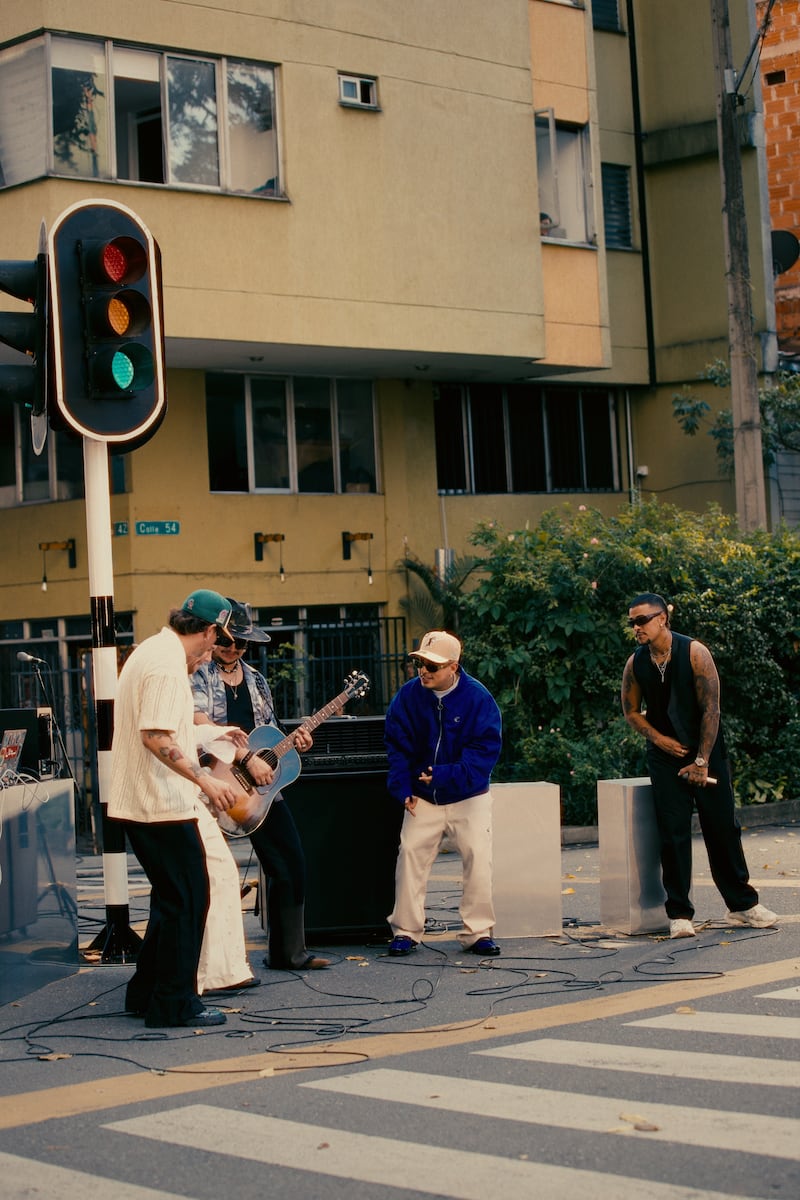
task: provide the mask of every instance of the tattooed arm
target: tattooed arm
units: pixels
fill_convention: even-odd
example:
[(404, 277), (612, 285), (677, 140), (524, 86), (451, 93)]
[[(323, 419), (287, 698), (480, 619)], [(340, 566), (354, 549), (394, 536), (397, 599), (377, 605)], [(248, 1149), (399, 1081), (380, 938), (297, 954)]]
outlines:
[(236, 803), (236, 791), (225, 781), (218, 779), (202, 769), (197, 762), (187, 757), (175, 741), (174, 733), (169, 730), (142, 730), (141, 737), (143, 745), (161, 762), (169, 769), (193, 783), (204, 793), (212, 808), (224, 813)]
[(693, 640), (690, 649), (690, 659), (693, 672), (696, 699), (702, 715), (697, 753), (708, 761), (718, 736), (720, 719), (720, 682), (713, 658), (707, 647), (698, 641)]
[(633, 655), (631, 655), (624, 668), (621, 693), (621, 701), (623, 713), (629, 725), (659, 749), (676, 757), (684, 757), (689, 749), (675, 739), (661, 733), (650, 724), (641, 710), (642, 700), (642, 693), (633, 671)]

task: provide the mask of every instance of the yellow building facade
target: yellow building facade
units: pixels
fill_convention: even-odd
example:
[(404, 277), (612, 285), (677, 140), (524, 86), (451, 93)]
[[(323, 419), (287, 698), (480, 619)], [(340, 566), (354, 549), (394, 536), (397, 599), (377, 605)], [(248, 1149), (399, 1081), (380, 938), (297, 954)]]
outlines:
[[(253, 604), (262, 619), (398, 617), (408, 585), (399, 561), (410, 553), (431, 564), (437, 550), (468, 553), (470, 532), (487, 517), (512, 530), (564, 501), (613, 511), (646, 489), (687, 507), (734, 503), (731, 484), (719, 478), (710, 438), (685, 439), (671, 415), (671, 395), (726, 349), (727, 329), (709, 17), (693, 0), (574, 3), (570, 0), (281, 0), (188, 9), (158, 0), (5, 0), (0, 17), (0, 209), (3, 259), (32, 258), (40, 228), (79, 200), (113, 199), (136, 212), (161, 245), (169, 410), (148, 443), (112, 462), (113, 601), (131, 639), (150, 635), (191, 589), (205, 585)], [(42, 457), (32, 455), (25, 413), (2, 406), (0, 626), (7, 655), (23, 644), (85, 645), (91, 586), (79, 443), (51, 432)], [(748, 95), (748, 137), (743, 148), (759, 345), (770, 358), (772, 318), (757, 89)], [(752, 34), (749, 3), (731, 0), (736, 57), (744, 59)], [(76, 542), (76, 562), (39, 546), (68, 539)], [(6, 706), (14, 706), (16, 678), (6, 667)]]

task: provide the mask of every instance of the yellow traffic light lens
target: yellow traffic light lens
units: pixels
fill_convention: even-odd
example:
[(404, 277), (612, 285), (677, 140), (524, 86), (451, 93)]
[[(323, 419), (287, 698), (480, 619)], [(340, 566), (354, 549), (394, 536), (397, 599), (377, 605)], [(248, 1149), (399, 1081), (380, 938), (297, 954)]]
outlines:
[(117, 295), (109, 301), (107, 308), (107, 317), (110, 328), (115, 333), (120, 336), (125, 335), (128, 331), (131, 324), (131, 314), (128, 305), (121, 299)]

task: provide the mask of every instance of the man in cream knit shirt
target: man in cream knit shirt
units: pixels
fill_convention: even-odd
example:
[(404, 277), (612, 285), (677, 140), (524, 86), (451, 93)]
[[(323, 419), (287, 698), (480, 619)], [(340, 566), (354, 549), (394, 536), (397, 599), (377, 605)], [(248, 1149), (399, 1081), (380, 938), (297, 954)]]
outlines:
[(122, 667), (117, 689), (108, 816), (121, 822), (152, 887), (148, 925), (126, 993), (126, 1010), (144, 1016), (146, 1027), (203, 1027), (225, 1023), (225, 1015), (203, 1005), (197, 994), (197, 969), (209, 897), (204, 851), (197, 825), (196, 798), (200, 790), (211, 807), (221, 812), (233, 806), (237, 795), (231, 786), (203, 771), (196, 755), (193, 717), (194, 711), (189, 675), (208, 659), (218, 638), (232, 640), (225, 630), (231, 616), (231, 603), (214, 591), (203, 589), (191, 593), (180, 608), (170, 612), (168, 625), (136, 647)]

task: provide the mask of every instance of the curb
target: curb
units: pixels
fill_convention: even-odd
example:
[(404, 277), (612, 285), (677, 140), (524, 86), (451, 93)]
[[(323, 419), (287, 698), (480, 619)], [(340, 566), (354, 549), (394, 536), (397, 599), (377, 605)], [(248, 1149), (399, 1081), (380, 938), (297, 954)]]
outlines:
[[(800, 799), (788, 801), (745, 806), (736, 810), (742, 830), (775, 825), (800, 824)], [(561, 846), (572, 845), (597, 844), (599, 840), (598, 826), (561, 826)], [(692, 833), (700, 833), (700, 827), (696, 814), (692, 820)]]

